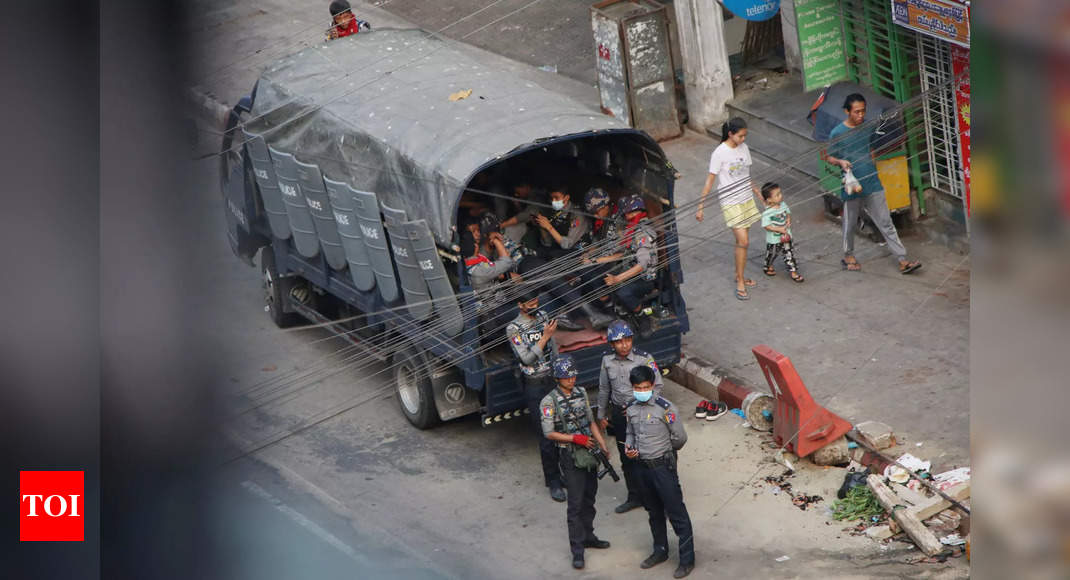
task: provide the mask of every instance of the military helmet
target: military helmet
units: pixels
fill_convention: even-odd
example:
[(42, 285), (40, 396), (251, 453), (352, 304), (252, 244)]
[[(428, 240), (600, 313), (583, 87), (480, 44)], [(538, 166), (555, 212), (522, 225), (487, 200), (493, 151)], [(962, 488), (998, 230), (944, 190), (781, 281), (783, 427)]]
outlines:
[(555, 378), (559, 379), (576, 377), (578, 373), (572, 357), (568, 355), (563, 355), (555, 360), (553, 363), (553, 373)]
[(634, 335), (633, 331), (629, 324), (623, 320), (618, 319), (609, 324), (607, 331), (607, 340), (611, 342), (628, 337), (633, 337)]
[(645, 204), (641, 196), (637, 194), (629, 194), (629, 195), (622, 197), (618, 203), (619, 211), (622, 215), (639, 210), (645, 210)]
[(609, 196), (603, 189), (595, 187), (588, 190), (584, 198), (584, 206), (589, 213), (593, 213), (609, 204), (610, 200)]
[(501, 228), (501, 220), (492, 212), (488, 210), (482, 213), (478, 218), (478, 222), (481, 235), (485, 238), (492, 232), (500, 232)]

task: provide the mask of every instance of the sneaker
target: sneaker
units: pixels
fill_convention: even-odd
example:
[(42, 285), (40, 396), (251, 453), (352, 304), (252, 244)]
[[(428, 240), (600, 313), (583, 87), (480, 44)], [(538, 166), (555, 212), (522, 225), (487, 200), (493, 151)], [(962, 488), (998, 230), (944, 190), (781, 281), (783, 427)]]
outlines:
[(709, 410), (705, 418), (708, 421), (712, 421), (717, 419), (724, 415), (728, 412), (728, 408), (726, 404), (722, 402), (708, 401)]
[(708, 405), (710, 401), (703, 400), (695, 407), (695, 417), (700, 419), (706, 417), (709, 409)]

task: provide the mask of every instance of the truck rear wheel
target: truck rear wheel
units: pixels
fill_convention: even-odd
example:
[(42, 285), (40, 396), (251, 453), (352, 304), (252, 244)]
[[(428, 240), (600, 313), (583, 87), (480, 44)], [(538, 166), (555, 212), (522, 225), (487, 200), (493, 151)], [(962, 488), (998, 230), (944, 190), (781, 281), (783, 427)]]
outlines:
[(265, 308), (274, 323), (280, 328), (288, 328), (302, 323), (305, 319), (297, 313), (284, 312), (283, 306), (286, 295), (292, 285), (287, 279), (281, 279), (276, 266), (274, 253), (271, 246), (265, 246), (260, 253), (260, 258), (262, 274), (262, 284), (264, 291)]
[(399, 353), (392, 358), (397, 399), (402, 412), (410, 423), (421, 430), (430, 428), (441, 422), (434, 400), (433, 391), (427, 368), (423, 365), (421, 358), (408, 353)]

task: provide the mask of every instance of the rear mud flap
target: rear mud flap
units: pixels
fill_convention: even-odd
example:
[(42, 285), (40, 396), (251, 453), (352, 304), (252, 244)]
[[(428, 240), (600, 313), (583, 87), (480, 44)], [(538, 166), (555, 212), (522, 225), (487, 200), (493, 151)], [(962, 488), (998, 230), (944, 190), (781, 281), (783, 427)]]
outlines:
[(481, 408), (478, 392), (465, 387), (463, 373), (454, 366), (448, 369), (434, 372), (431, 377), (432, 385), (436, 407), (440, 418), (444, 421), (455, 419), (473, 413), (478, 412)]
[(362, 291), (371, 291), (375, 286), (375, 276), (365, 244), (361, 234), (359, 218), (355, 211), (356, 205), (365, 203), (360, 199), (355, 199), (353, 195), (354, 191), (345, 183), (334, 181), (325, 177), (324, 182), (334, 212), (334, 216), (343, 249), (349, 266), (350, 276), (355, 286)]

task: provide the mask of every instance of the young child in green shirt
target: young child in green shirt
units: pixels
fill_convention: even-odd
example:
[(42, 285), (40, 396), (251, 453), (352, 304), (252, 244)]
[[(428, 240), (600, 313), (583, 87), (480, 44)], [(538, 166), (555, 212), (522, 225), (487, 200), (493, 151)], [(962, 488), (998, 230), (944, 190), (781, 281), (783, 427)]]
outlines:
[(793, 281), (800, 283), (804, 281), (803, 277), (798, 271), (791, 240), (791, 219), (790, 208), (782, 199), (782, 193), (778, 183), (768, 182), (761, 187), (761, 193), (766, 209), (762, 212), (761, 225), (766, 231), (766, 252), (764, 273), (769, 276), (776, 276), (773, 263), (777, 255), (782, 252), (784, 256), (784, 260)]

